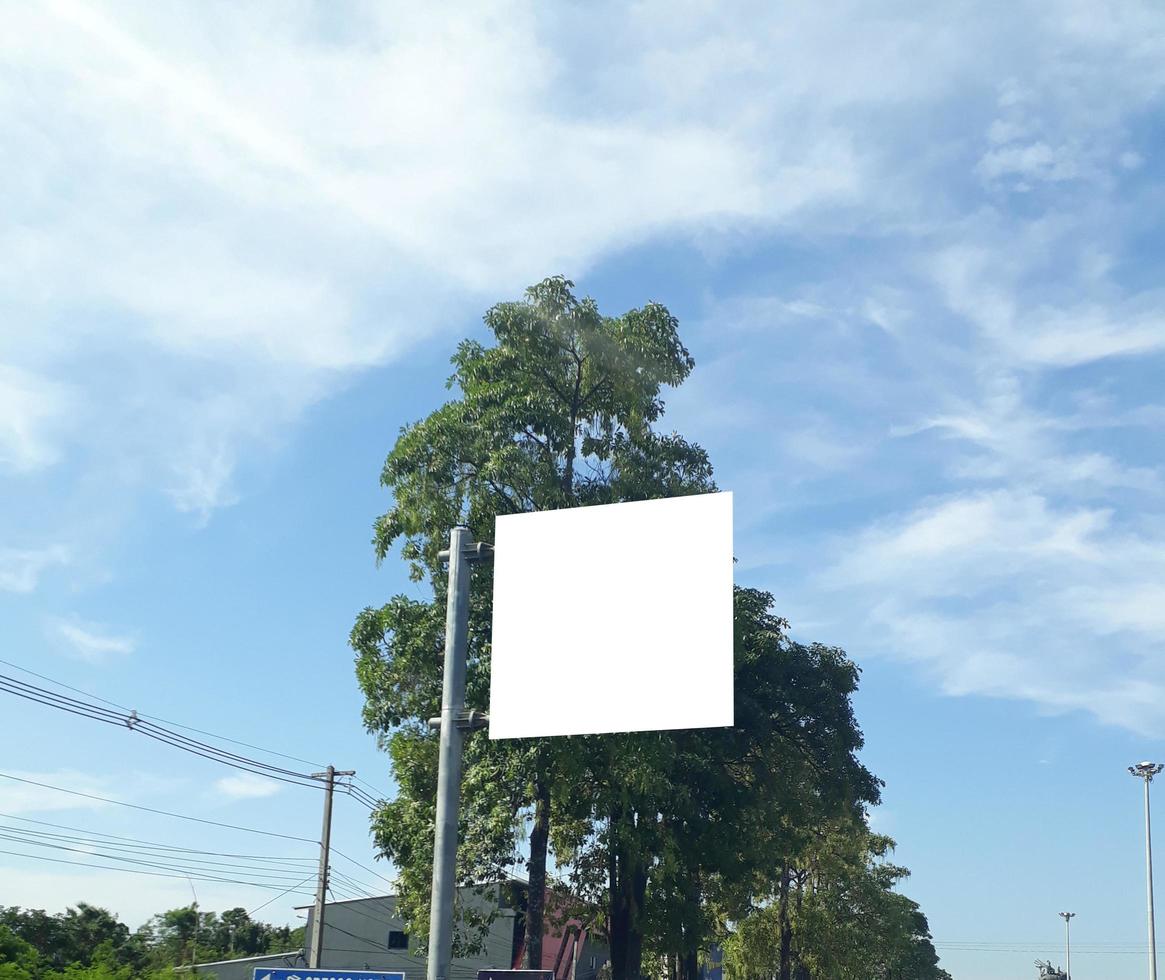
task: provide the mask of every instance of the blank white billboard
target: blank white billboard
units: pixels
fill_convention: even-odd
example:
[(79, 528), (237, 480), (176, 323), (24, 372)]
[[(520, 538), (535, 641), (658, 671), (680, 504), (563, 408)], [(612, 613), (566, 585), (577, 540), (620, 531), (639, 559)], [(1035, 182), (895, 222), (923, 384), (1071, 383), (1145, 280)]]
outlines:
[(729, 726), (733, 725), (733, 565), (731, 492), (498, 517), (495, 532), (492, 659), (489, 732), (491, 739)]

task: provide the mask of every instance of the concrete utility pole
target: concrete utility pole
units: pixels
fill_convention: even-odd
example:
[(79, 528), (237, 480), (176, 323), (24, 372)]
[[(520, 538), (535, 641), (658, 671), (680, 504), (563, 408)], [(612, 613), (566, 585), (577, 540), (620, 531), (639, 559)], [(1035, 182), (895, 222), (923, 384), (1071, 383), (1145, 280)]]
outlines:
[(356, 771), (347, 771), (337, 772), (330, 764), (325, 772), (311, 774), (312, 778), (325, 780), (324, 806), (319, 869), (312, 923), (312, 932), (308, 960), (308, 967), (313, 969), (320, 968), (323, 948), (326, 894), (328, 885), (332, 804), (336, 776), (354, 776)]
[(1145, 837), (1147, 905), (1149, 950), (1149, 980), (1157, 980), (1153, 891), (1150, 804), (1149, 786), (1154, 776), (1165, 770), (1165, 765), (1149, 762), (1142, 762), (1128, 768), (1129, 773), (1142, 779), (1144, 784)]
[(447, 608), (441, 717), (429, 720), (430, 727), (440, 730), (440, 739), (427, 980), (449, 980), (452, 951), (455, 876), (463, 738), (465, 731), (487, 724), (486, 716), (477, 712), (466, 712), (464, 700), (466, 679), (468, 626), (471, 568), (473, 564), (490, 560), (493, 550), (490, 544), (472, 542), (468, 528), (459, 525), (451, 530), (449, 550), (441, 552), (440, 557), (448, 562)]
[(1071, 980), (1070, 955), (1070, 919), (1076, 915), (1076, 913), (1070, 912), (1060, 912), (1059, 915), (1064, 919), (1066, 928), (1066, 966), (1065, 970), (1066, 980)]

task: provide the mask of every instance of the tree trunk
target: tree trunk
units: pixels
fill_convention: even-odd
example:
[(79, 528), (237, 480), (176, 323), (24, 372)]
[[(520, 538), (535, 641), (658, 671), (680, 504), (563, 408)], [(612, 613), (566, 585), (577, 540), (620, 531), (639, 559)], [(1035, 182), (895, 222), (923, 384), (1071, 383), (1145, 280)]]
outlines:
[(640, 861), (632, 857), (622, 843), (621, 824), (623, 817), (621, 809), (617, 808), (612, 812), (608, 841), (609, 906), (608, 925), (612, 972), (612, 980), (640, 980), (642, 973), (642, 942), (641, 911), (646, 892), (647, 870)]
[(530, 839), (530, 858), (528, 864), (529, 888), (526, 918), (526, 969), (542, 969), (545, 903), (546, 891), (546, 864), (550, 822), (550, 790), (540, 772), (535, 777), (534, 794), (535, 804), (533, 824)]
[[(793, 950), (793, 980), (811, 980), (810, 972), (801, 959), (801, 950)], [(794, 907), (799, 918), (802, 908), (804, 890), (807, 874), (801, 873), (797, 876)], [(791, 943), (791, 924), (789, 930)]]
[(688, 915), (680, 927), (681, 943), (679, 980), (698, 980), (699, 973), (698, 956), (701, 937), (698, 930), (693, 924), (693, 920), (698, 921), (701, 904), (701, 889), (698, 871), (692, 869), (685, 878), (685, 905)]
[(626, 955), (628, 918), (624, 905), (624, 896), (620, 886), (620, 865), (618, 823), (621, 818), (621, 812), (614, 807), (609, 815), (608, 836), (608, 938), (612, 980), (627, 980), (626, 967)]
[(788, 866), (784, 865), (781, 873), (779, 894), (778, 899), (780, 934), (779, 980), (792, 980), (792, 956), (791, 927), (789, 913), (789, 894), (790, 872)]

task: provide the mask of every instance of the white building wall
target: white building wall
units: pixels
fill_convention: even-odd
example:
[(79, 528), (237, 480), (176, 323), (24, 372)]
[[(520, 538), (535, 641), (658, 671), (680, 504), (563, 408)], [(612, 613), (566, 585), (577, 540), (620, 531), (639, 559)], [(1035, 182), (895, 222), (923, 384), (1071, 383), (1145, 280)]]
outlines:
[[(389, 932), (405, 930), (404, 922), (396, 915), (396, 898), (388, 897), (327, 904), (324, 922), (324, 965), (330, 968), (404, 972), (407, 980), (424, 980), (428, 959), (416, 953), (416, 941), (410, 936), (408, 950), (389, 949)], [(488, 931), (483, 952), (475, 957), (455, 958), (451, 965), (451, 980), (475, 980), (478, 971), (484, 969), (508, 969), (511, 965), (515, 912), (503, 908), (498, 913)], [(458, 899), (484, 909), (498, 900), (489, 893), (483, 898), (462, 890)], [(309, 947), (315, 922), (309, 909), (306, 942)]]

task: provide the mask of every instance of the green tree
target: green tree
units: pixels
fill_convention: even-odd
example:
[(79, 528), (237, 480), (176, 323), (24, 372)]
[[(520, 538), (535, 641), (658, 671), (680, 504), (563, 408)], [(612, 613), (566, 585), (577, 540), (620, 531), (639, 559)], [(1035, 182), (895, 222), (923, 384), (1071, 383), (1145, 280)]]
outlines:
[(555, 841), (557, 863), (571, 867), (580, 890), (605, 890), (608, 899), (607, 926), (615, 978), (639, 976), (644, 958), (674, 957), (673, 971), (680, 980), (695, 980), (699, 961), (726, 921), (747, 911), (755, 897), (777, 888), (783, 862), (798, 852), (807, 827), (839, 816), (860, 814), (862, 806), (877, 801), (881, 785), (855, 758), (863, 742), (850, 703), (858, 681), (858, 669), (839, 649), (790, 641), (784, 621), (772, 613), (772, 596), (756, 589), (735, 589), (735, 725), (731, 728), (611, 736), (589, 739), (588, 770), (573, 839), (562, 833)]
[[(352, 633), (358, 676), (366, 697), (365, 724), (381, 735), (400, 788), (399, 797), (377, 816), (374, 831), (381, 849), (401, 869), (401, 910), (416, 935), (426, 934), (437, 746), (425, 722), (439, 711), (446, 575), (438, 558), (453, 524), (465, 523), (478, 538), (491, 539), (496, 515), (677, 495), (713, 489), (706, 453), (675, 435), (660, 435), (652, 427), (662, 415), (661, 387), (681, 384), (694, 363), (680, 342), (675, 318), (657, 303), (614, 317), (602, 316), (592, 300), (575, 298), (572, 283), (558, 276), (530, 288), (523, 301), (495, 305), (484, 318), (495, 345), (464, 341), (453, 356), (455, 397), (422, 421), (403, 429), (385, 464), (381, 482), (393, 492), (393, 507), (375, 524), (375, 547), (381, 561), (397, 543), (416, 580), (429, 579), (435, 596), (428, 602), (399, 596), (380, 609), (363, 611)], [(529, 822), (527, 960), (540, 967), (547, 852), (557, 787), (570, 779), (569, 753), (550, 739), (500, 744), (473, 737), (466, 744), (459, 873), (461, 883), (494, 879), (514, 861), (516, 831)], [(486, 708), (492, 589), (482, 581), (472, 598), (467, 705)]]
[(38, 951), (33, 945), (22, 938), (7, 924), (0, 922), (0, 980), (31, 980), (39, 975), (41, 968)]
[(62, 967), (68, 963), (73, 953), (61, 916), (53, 916), (42, 910), (24, 909), (14, 907), (0, 907), (0, 926), (5, 927), (16, 937), (50, 958), (48, 966), (52, 968)]
[[(740, 588), (735, 596), (737, 724), (732, 729), (495, 742), (480, 736), (466, 739), (457, 874), (461, 885), (496, 880), (508, 870), (529, 827), (527, 964), (540, 967), (546, 858), (550, 849), (581, 903), (555, 903), (557, 914), (579, 913), (605, 930), (612, 950), (612, 980), (640, 977), (644, 957), (667, 957), (678, 980), (693, 980), (701, 953), (730, 921), (744, 920), (757, 903), (778, 897), (782, 980), (791, 980), (793, 913), (802, 861), (818, 827), (856, 818), (879, 797), (880, 784), (855, 758), (863, 740), (851, 707), (859, 671), (840, 649), (791, 642), (768, 594)], [(565, 279), (551, 278), (531, 288), (522, 301), (494, 306), (484, 318), (494, 344), (463, 341), (452, 360), (454, 397), (423, 420), (402, 429), (381, 473), (394, 504), (375, 524), (374, 543), (378, 561), (398, 546), (413, 578), (431, 584), (432, 598), (395, 597), (381, 608), (362, 611), (351, 634), (367, 724), (389, 755), (400, 793), (373, 817), (376, 843), (400, 870), (400, 911), (418, 937), (427, 933), (438, 740), (426, 721), (439, 713), (447, 576), (438, 557), (454, 524), (466, 524), (477, 539), (491, 540), (498, 515), (705, 492), (715, 489), (708, 457), (698, 446), (655, 430), (663, 414), (662, 389), (682, 383), (694, 366), (669, 312), (657, 304), (606, 318)], [(488, 709), (492, 583), (485, 567), (471, 593), (466, 702), (471, 709)], [(584, 607), (563, 629), (583, 628), (603, 611)], [(465, 916), (455, 948), (468, 949), (477, 923)]]
[(150, 947), (155, 962), (159, 965), (184, 965), (192, 963), (197, 952), (202, 917), (196, 905), (192, 905), (166, 911), (154, 916), (141, 930), (144, 942)]
[(110, 912), (83, 902), (61, 913), (51, 915), (44, 911), (0, 907), (0, 980), (94, 980), (167, 979), (169, 968), (189, 963), (196, 953), (200, 962), (302, 949), (304, 930), (253, 921), (241, 907), (219, 913), (201, 913), (193, 906), (161, 912), (133, 933)]
[(724, 944), (726, 972), (730, 980), (944, 980), (951, 978), (940, 968), (926, 919), (917, 904), (895, 890), (909, 872), (887, 860), (894, 841), (869, 831), (863, 820), (846, 819), (829, 824), (786, 870), (781, 890), (737, 922)]
[(80, 901), (75, 907), (67, 908), (63, 914), (51, 915), (43, 910), (22, 910), (16, 907), (0, 908), (0, 922), (39, 952), (41, 965), (47, 970), (61, 970), (72, 964), (89, 965), (96, 950), (104, 946), (111, 951), (119, 966), (140, 967), (139, 949), (131, 942), (130, 930), (107, 910)]

